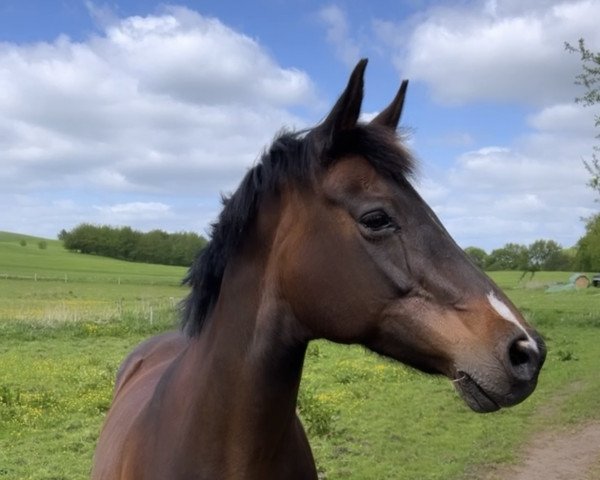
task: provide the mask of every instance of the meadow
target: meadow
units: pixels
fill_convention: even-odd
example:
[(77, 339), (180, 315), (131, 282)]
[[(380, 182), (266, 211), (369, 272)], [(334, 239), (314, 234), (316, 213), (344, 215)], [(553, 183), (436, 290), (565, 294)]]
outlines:
[[(309, 432), (321, 479), (475, 479), (491, 465), (517, 461), (520, 448), (540, 431), (565, 428), (600, 417), (597, 407), (600, 394), (600, 377), (596, 374), (600, 357), (600, 289), (545, 294), (543, 289), (525, 288), (519, 272), (496, 272), (492, 276), (544, 335), (550, 351), (535, 394), (517, 407), (486, 415), (473, 414), (460, 400), (448, 380), (421, 374), (357, 347), (342, 346), (322, 341), (309, 345), (298, 407)], [(0, 232), (0, 479), (70, 480), (88, 478), (95, 441), (111, 399), (113, 378), (121, 360), (133, 346), (149, 336), (176, 326), (177, 304), (188, 292), (180, 283), (185, 268), (130, 263), (67, 252), (59, 242), (47, 241), (47, 249), (38, 248), (39, 239)], [(543, 272), (533, 278), (541, 284), (568, 278), (568, 274)]]

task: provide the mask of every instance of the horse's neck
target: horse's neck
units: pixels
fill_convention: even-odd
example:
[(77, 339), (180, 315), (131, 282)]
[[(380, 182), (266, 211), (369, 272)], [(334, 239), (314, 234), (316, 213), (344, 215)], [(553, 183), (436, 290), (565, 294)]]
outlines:
[[(264, 289), (264, 271), (249, 265), (245, 265), (224, 279), (221, 295), (203, 332), (191, 344), (182, 363), (182, 373), (178, 376), (188, 394), (183, 410), (178, 399), (179, 409), (188, 417), (182, 422), (188, 435), (182, 436), (197, 444), (187, 446), (192, 451), (196, 449), (207, 450), (225, 466), (234, 461), (236, 470), (263, 468), (270, 460), (277, 461), (277, 457), (290, 458), (290, 445), (296, 445), (303, 456), (312, 460), (304, 435), (295, 415), (296, 402), (306, 345), (294, 328), (291, 317)], [(207, 455), (197, 455), (205, 459)]]

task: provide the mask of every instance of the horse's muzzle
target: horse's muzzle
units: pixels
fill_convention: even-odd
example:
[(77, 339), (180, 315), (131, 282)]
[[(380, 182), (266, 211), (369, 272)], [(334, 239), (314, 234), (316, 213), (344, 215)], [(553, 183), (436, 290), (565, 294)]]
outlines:
[(497, 368), (487, 373), (478, 368), (470, 372), (466, 369), (458, 369), (452, 382), (467, 405), (473, 410), (480, 413), (492, 412), (504, 407), (509, 407), (524, 401), (536, 388), (539, 373), (546, 357), (545, 341), (536, 333), (533, 337), (535, 343), (534, 347), (519, 337), (512, 340), (509, 345), (500, 362), (503, 368)]

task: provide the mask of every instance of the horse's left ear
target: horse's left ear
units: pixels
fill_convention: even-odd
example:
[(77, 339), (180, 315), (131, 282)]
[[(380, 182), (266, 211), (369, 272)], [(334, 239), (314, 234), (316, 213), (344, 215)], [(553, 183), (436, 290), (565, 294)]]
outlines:
[(408, 80), (403, 80), (399, 90), (392, 102), (371, 121), (371, 123), (381, 125), (396, 130), (398, 126), (401, 117), (408, 85)]
[(359, 117), (363, 97), (364, 83), (364, 74), (368, 59), (361, 59), (354, 69), (351, 75), (346, 88), (339, 98), (331, 111), (325, 119), (316, 129), (330, 139), (336, 132), (353, 128), (357, 122)]

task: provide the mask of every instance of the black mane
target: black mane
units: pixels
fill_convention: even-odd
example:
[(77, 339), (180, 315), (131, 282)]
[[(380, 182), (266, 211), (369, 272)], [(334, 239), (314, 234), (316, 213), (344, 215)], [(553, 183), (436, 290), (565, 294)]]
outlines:
[(372, 124), (358, 124), (354, 127), (337, 133), (332, 139), (319, 134), (318, 128), (307, 132), (285, 132), (279, 135), (257, 163), (246, 174), (237, 190), (230, 196), (222, 199), (223, 208), (216, 222), (212, 224), (209, 243), (199, 254), (184, 280), (191, 288), (191, 292), (183, 304), (182, 328), (191, 337), (200, 333), (219, 295), (225, 267), (242, 241), (248, 228), (259, 212), (258, 208), (263, 192), (278, 192), (284, 183), (301, 184), (310, 184), (322, 169), (326, 168), (337, 159), (348, 154), (359, 154), (367, 159), (379, 173), (398, 182), (403, 182), (414, 172), (414, 161), (390, 128)]

